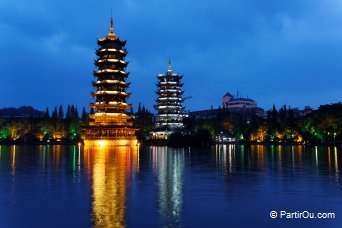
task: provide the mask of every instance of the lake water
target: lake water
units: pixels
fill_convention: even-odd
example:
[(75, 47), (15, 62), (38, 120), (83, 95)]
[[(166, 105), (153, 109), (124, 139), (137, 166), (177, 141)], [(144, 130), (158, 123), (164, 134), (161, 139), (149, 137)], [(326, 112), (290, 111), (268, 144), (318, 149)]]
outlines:
[[(342, 210), (341, 147), (269, 146), (217, 145), (209, 148), (132, 147), (101, 147), (63, 146), (0, 146), (0, 227), (182, 227), (342, 227)], [(307, 211), (311, 213), (326, 212), (334, 212), (336, 219), (293, 219), (279, 218), (281, 211), (292, 212), (300, 212)], [(270, 211), (277, 211), (277, 219), (270, 218)]]

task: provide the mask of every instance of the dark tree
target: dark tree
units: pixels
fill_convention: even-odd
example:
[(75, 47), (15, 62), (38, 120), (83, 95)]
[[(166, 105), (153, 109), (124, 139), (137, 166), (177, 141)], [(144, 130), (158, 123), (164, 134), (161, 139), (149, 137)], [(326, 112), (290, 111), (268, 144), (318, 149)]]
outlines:
[(66, 119), (69, 120), (72, 118), (71, 110), (70, 105), (68, 105), (66, 115)]
[(73, 115), (74, 119), (79, 120), (79, 115), (77, 107), (75, 107), (74, 116)]
[(88, 115), (87, 115), (85, 107), (83, 107), (82, 112), (82, 122), (85, 123), (88, 121)]
[(58, 116), (57, 111), (57, 107), (56, 105), (52, 114), (51, 119), (54, 121), (56, 121)]
[(75, 117), (75, 108), (73, 104), (70, 109), (70, 119), (74, 119)]
[(45, 111), (44, 116), (45, 119), (49, 119), (50, 117), (48, 106)]
[(64, 114), (62, 105), (59, 106), (58, 119), (62, 120), (64, 118)]
[(138, 115), (140, 115), (142, 110), (141, 107), (141, 105), (139, 101), (138, 108), (138, 112), (137, 110)]

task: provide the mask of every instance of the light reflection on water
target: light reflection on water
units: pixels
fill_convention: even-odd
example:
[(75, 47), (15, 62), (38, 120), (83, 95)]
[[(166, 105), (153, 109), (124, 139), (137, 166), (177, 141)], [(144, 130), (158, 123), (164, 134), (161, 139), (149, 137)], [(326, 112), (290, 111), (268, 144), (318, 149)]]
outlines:
[(131, 177), (131, 172), (137, 171), (138, 163), (138, 151), (137, 147), (86, 147), (84, 153), (86, 154), (84, 162), (88, 165), (87, 169), (90, 171), (90, 181), (92, 188), (92, 203), (93, 225), (96, 227), (121, 227), (125, 226), (127, 188), (128, 182), (127, 178)]
[[(216, 145), (208, 149), (128, 146), (124, 147), (97, 147), (63, 146), (0, 146), (0, 227), (44, 226), (55, 227), (68, 226), (101, 227), (150, 226), (175, 227), (184, 226), (222, 226), (235, 225), (240, 222), (246, 225), (252, 225), (258, 222), (265, 226), (274, 225), (266, 215), (267, 210), (281, 208), (305, 209), (307, 204), (313, 208), (319, 210), (340, 208), (342, 192), (340, 175), (341, 159), (341, 150), (336, 147), (327, 147), (239, 145)], [(259, 211), (246, 221), (239, 214), (246, 205), (253, 210)]]
[[(328, 176), (334, 177), (337, 184), (340, 184), (340, 173), (339, 166), (341, 162), (339, 159), (340, 153), (337, 147), (325, 147), (285, 146), (274, 146), (272, 145), (268, 147), (260, 145), (253, 145), (249, 146), (241, 145), (215, 145), (214, 150), (216, 168), (222, 175), (227, 176), (244, 171), (256, 170), (267, 175), (280, 173), (281, 178), (290, 171), (294, 175), (302, 175), (304, 170), (309, 171), (309, 173), (315, 172), (316, 175), (321, 175), (327, 172)], [(273, 171), (271, 174), (269, 170)]]
[(161, 218), (160, 225), (171, 227), (180, 226), (182, 218), (183, 190), (183, 180), (185, 153), (185, 149), (174, 149), (171, 151), (166, 147), (151, 147), (150, 150), (152, 153), (154, 167), (154, 171), (157, 177), (158, 189), (158, 207), (160, 218)]

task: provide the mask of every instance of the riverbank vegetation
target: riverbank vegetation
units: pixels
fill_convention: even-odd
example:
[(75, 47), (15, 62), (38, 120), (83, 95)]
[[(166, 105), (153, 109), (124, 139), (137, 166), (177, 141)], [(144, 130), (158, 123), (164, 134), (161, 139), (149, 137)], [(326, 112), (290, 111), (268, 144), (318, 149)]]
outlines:
[(86, 124), (88, 120), (88, 115), (83, 107), (81, 116), (80, 118), (77, 108), (73, 105), (69, 105), (65, 114), (64, 115), (63, 106), (55, 107), (51, 114), (51, 116), (47, 107), (46, 111), (39, 116), (23, 117), (15, 117), (0, 118), (0, 142), (3, 144), (10, 144), (14, 143), (19, 144), (24, 143), (44, 143), (56, 144), (60, 143), (67, 144), (73, 144), (80, 140), (82, 134), (81, 129), (82, 124)]
[[(292, 109), (284, 106), (278, 109), (274, 106), (271, 110), (267, 111), (266, 116), (259, 116), (253, 112), (245, 112), (241, 113), (231, 112), (221, 109), (214, 118), (206, 119), (198, 119), (190, 117), (185, 119), (185, 129), (181, 132), (176, 132), (170, 136), (167, 142), (170, 145), (182, 145), (186, 144), (199, 145), (207, 145), (224, 139), (236, 142), (245, 143), (296, 143), (319, 144), (342, 144), (342, 103), (335, 103), (337, 104), (324, 105), (308, 114), (301, 116)], [(82, 137), (82, 133), (81, 126), (87, 124), (88, 118), (88, 113), (83, 109), (80, 116), (76, 106), (69, 105), (65, 115), (62, 106), (57, 107), (50, 113), (48, 109), (40, 116), (23, 118), (13, 117), (0, 118), (0, 143), (4, 144), (21, 143), (75, 143), (80, 141)], [(140, 142), (149, 142), (149, 135), (154, 126), (154, 115), (144, 107), (139, 104), (137, 112), (134, 113), (134, 122), (136, 127), (140, 129), (136, 134)]]
[(207, 131), (211, 138), (216, 141), (223, 138), (239, 142), (256, 143), (300, 143), (319, 144), (324, 143), (331, 144), (342, 143), (342, 137), (341, 133), (342, 127), (342, 103), (336, 103), (338, 104), (322, 105), (316, 110), (302, 116), (297, 113), (292, 109), (284, 106), (277, 110), (275, 106), (266, 113), (266, 117), (259, 116), (255, 113), (251, 112), (239, 113), (230, 112), (222, 109), (215, 118), (209, 119), (198, 119), (188, 118), (186, 123), (189, 131), (193, 134), (199, 131)]

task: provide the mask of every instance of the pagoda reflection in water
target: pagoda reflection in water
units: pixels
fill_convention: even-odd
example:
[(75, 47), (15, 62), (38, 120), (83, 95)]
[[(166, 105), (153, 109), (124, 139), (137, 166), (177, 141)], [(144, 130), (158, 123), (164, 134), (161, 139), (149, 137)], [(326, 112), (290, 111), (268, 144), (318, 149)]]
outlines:
[(88, 166), (89, 176), (92, 187), (92, 214), (94, 227), (126, 227), (126, 213), (127, 207), (126, 203), (128, 192), (128, 186), (127, 179), (138, 166), (138, 146), (126, 147), (90, 147), (86, 146), (84, 149), (84, 154), (85, 162)]
[(89, 116), (89, 126), (84, 126), (84, 141), (86, 145), (99, 145), (104, 144), (103, 140), (107, 140), (106, 145), (125, 145), (133, 143), (121, 140), (136, 140), (135, 133), (136, 129), (133, 128), (132, 118), (132, 114), (126, 111), (132, 106), (126, 102), (126, 101), (130, 95), (126, 90), (129, 86), (130, 83), (126, 82), (129, 73), (125, 72), (128, 63), (124, 61), (127, 53), (125, 47), (126, 41), (122, 40), (115, 35), (113, 20), (111, 17), (110, 26), (110, 30), (108, 34), (105, 38), (97, 39), (98, 48), (96, 51), (97, 58), (95, 61), (95, 65), (97, 69), (94, 73), (95, 80), (92, 84), (96, 90), (91, 93), (95, 100), (91, 105), (93, 111)]
[(157, 178), (158, 186), (158, 202), (160, 221), (162, 227), (177, 227), (182, 224), (183, 202), (183, 191), (185, 162), (185, 150), (165, 147), (152, 147), (153, 165)]

